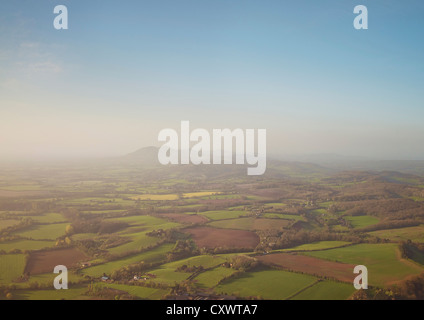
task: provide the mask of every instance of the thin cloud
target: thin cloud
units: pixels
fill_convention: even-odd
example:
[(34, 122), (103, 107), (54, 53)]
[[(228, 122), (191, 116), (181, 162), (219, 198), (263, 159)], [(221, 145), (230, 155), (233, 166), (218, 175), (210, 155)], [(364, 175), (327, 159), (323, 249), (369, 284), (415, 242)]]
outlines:
[(51, 45), (46, 45), (39, 42), (22, 42), (16, 49), (14, 58), (9, 52), (9, 58), (7, 59), (14, 61), (15, 70), (11, 70), (14, 74), (23, 76), (27, 78), (38, 77), (44, 75), (46, 76), (59, 74), (64, 71), (63, 64), (59, 61), (51, 48)]
[(39, 62), (31, 64), (28, 65), (28, 72), (32, 74), (40, 73), (43, 74), (57, 74), (62, 72), (63, 70), (62, 66), (60, 64), (49, 61), (44, 61), (46, 62)]

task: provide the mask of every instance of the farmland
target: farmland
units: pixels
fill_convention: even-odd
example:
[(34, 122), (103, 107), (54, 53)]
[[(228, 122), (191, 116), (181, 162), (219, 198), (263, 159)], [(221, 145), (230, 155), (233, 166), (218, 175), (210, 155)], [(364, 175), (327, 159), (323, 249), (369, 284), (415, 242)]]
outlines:
[(21, 276), (23, 274), (25, 266), (25, 256), (21, 254), (15, 254), (13, 255), (2, 255), (0, 261), (0, 283), (2, 284), (9, 283)]
[(371, 235), (376, 236), (383, 239), (388, 239), (396, 242), (411, 240), (417, 242), (424, 242), (424, 224), (419, 226), (409, 227), (390, 230), (385, 230), (370, 232)]
[(296, 254), (280, 253), (276, 253), (259, 257), (259, 261), (260, 261), (267, 265), (275, 265), (286, 270), (310, 274), (325, 278), (330, 278), (341, 281), (348, 282), (352, 279), (352, 271), (355, 266), (348, 264), (330, 261), (326, 261), (312, 257)]
[(349, 242), (341, 241), (321, 241), (317, 242), (301, 245), (287, 249), (274, 250), (277, 252), (280, 251), (287, 252), (294, 251), (292, 252), (301, 251), (314, 251), (328, 249), (346, 246), (350, 244)]
[(353, 217), (346, 217), (345, 219), (349, 221), (353, 227), (354, 228), (360, 228), (365, 227), (376, 224), (379, 222), (379, 219), (369, 216), (357, 216)]
[(329, 281), (321, 281), (308, 288), (304, 291), (292, 297), (292, 300), (345, 300), (349, 298), (353, 294), (355, 290), (350, 284), (347, 284)]
[(356, 265), (366, 265), (370, 274), (373, 274), (370, 278), (370, 285), (383, 285), (397, 282), (403, 279), (409, 275), (419, 274), (424, 272), (424, 267), (412, 263), (399, 258), (399, 254), (396, 245), (392, 244), (360, 244), (354, 246), (332, 249), (324, 251), (306, 253), (307, 255), (331, 261), (335, 261), (343, 263), (348, 263)]
[(54, 240), (61, 236), (65, 235), (65, 229), (67, 225), (66, 223), (61, 223), (57, 224), (39, 225), (34, 225), (25, 230), (21, 231), (19, 235), (24, 238), (38, 240)]
[[(328, 172), (319, 167), (285, 164), (271, 166), (270, 173), (260, 179), (249, 177), (232, 166), (224, 169), (183, 166), (171, 168), (150, 166), (146, 169), (127, 159), (123, 162), (101, 162), (94, 168), (81, 162), (78, 166), (57, 165), (56, 169), (26, 167), (16, 171), (4, 170), (0, 174), (5, 177), (0, 190), (0, 300), (10, 293), (14, 299), (83, 299), (165, 299), (218, 297), (223, 299), (243, 298), (281, 300), (349, 299), (355, 296), (353, 267), (364, 264), (368, 269), (370, 290), (369, 298), (374, 298), (374, 292), (387, 292), (401, 299), (406, 281), (419, 281), (419, 275), (424, 273), (424, 202), (420, 201), (424, 179), (419, 176), (403, 177), (401, 173)], [(66, 265), (69, 271), (70, 290), (65, 293), (52, 290), (53, 268), (57, 265)], [(405, 178), (417, 185), (403, 185)]]
[(254, 233), (250, 231), (235, 230), (227, 229), (223, 229), (204, 227), (198, 227), (194, 228), (189, 228), (185, 231), (192, 236), (198, 247), (215, 248), (221, 247), (228, 248), (239, 248), (254, 249), (257, 245), (259, 241), (259, 237)]
[(209, 225), (218, 228), (236, 229), (247, 230), (261, 230), (278, 229), (286, 227), (290, 224), (290, 221), (285, 220), (281, 219), (274, 219), (252, 218), (242, 218), (238, 219), (229, 219), (211, 222)]
[(247, 273), (236, 279), (225, 282), (216, 287), (214, 291), (221, 293), (226, 293), (242, 297), (259, 297), (272, 300), (283, 300), (287, 299), (301, 290), (313, 284), (317, 279), (311, 276), (276, 270), (265, 270), (251, 273)]
[(26, 272), (34, 275), (52, 272), (55, 266), (60, 265), (64, 265), (70, 268), (75, 266), (77, 263), (82, 261), (88, 258), (88, 257), (74, 248), (67, 248), (65, 249), (49, 251), (40, 251), (30, 254), (26, 267)]
[(100, 277), (103, 273), (109, 274), (115, 270), (131, 264), (136, 263), (141, 261), (150, 262), (164, 261), (166, 258), (166, 253), (172, 249), (173, 245), (171, 244), (165, 244), (156, 248), (143, 253), (138, 254), (114, 261), (109, 262), (105, 263), (82, 270), (83, 274), (95, 277)]

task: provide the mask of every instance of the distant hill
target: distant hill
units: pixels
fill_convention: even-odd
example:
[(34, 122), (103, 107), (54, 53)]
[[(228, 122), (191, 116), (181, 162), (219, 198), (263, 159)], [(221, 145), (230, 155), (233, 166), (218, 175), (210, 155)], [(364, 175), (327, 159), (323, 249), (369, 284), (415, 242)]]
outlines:
[[(408, 181), (407, 177), (392, 177), (387, 172), (398, 172), (403, 174), (424, 175), (424, 161), (381, 161), (363, 160), (333, 155), (331, 161), (326, 156), (309, 157), (302, 160), (290, 160), (272, 156), (268, 156), (266, 176), (300, 178), (321, 177), (327, 175), (345, 171), (368, 171), (381, 172), (386, 171), (384, 175), (387, 181), (397, 180), (398, 181)], [(149, 146), (137, 150), (117, 159), (120, 164), (140, 167), (155, 168), (168, 172), (165, 168), (166, 167), (175, 173), (183, 175), (192, 174), (197, 174), (209, 176), (246, 174), (247, 165), (201, 165), (197, 166), (193, 165), (162, 166), (157, 159), (159, 147)]]
[[(158, 154), (159, 148), (151, 146), (139, 149), (120, 158), (119, 162), (124, 165), (139, 166), (147, 167), (153, 169), (159, 169), (160, 172), (165, 173), (173, 172), (173, 174), (184, 176), (191, 175), (199, 175), (208, 177), (227, 176), (232, 176), (247, 175), (247, 165), (176, 165), (162, 166), (158, 161)], [(335, 172), (326, 167), (311, 163), (290, 161), (283, 161), (272, 159), (267, 159), (267, 170), (264, 176), (273, 177), (278, 177), (282, 178), (287, 177), (305, 178), (309, 176), (320, 176)]]
[(158, 152), (159, 148), (152, 146), (147, 147), (141, 148), (135, 151), (124, 156), (123, 159), (128, 161), (132, 161), (147, 165), (160, 165), (158, 161)]

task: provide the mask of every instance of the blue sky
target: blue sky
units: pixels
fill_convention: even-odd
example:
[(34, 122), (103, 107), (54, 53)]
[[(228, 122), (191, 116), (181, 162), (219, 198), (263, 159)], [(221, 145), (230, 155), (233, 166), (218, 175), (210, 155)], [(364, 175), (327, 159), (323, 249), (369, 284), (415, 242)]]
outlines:
[[(0, 152), (3, 156), (78, 155), (116, 155), (128, 153), (140, 147), (157, 144), (157, 133), (164, 128), (179, 128), (180, 121), (189, 120), (193, 127), (216, 128), (263, 128), (268, 130), (268, 152), (286, 154), (332, 153), (383, 159), (424, 159), (424, 61), (424, 3), (419, 1), (299, 0), (222, 0), (122, 1), (43, 0), (39, 1), (0, 1)], [(53, 28), (53, 8), (60, 4), (67, 5), (69, 12), (69, 30), (59, 31)], [(367, 5), (369, 13), (369, 29), (358, 31), (353, 28), (353, 8), (359, 4)]]

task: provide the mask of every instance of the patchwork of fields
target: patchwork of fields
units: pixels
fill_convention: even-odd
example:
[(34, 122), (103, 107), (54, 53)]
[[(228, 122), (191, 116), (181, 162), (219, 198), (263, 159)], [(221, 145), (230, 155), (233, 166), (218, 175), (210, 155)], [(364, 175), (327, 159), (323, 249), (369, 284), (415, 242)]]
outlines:
[[(181, 169), (181, 174), (162, 174), (158, 171), (129, 170), (105, 167), (90, 172), (79, 169), (57, 171), (44, 180), (16, 178), (13, 184), (0, 186), (0, 299), (162, 299), (183, 297), (193, 299), (209, 297), (227, 299), (244, 298), (281, 300), (348, 299), (355, 295), (353, 268), (358, 264), (368, 267), (370, 293), (377, 292), (379, 288), (393, 292), (405, 282), (424, 273), (423, 227), (424, 205), (416, 196), (410, 196), (412, 185), (404, 189), (377, 176), (347, 174), (333, 177), (317, 175), (311, 183), (296, 172), (294, 181), (270, 177), (261, 182), (237, 175), (215, 175), (209, 172), (194, 174)], [(52, 289), (55, 265), (67, 265), (69, 272), (70, 290), (58, 292)], [(403, 213), (417, 218), (401, 219)], [(363, 190), (369, 190), (366, 198)]]

